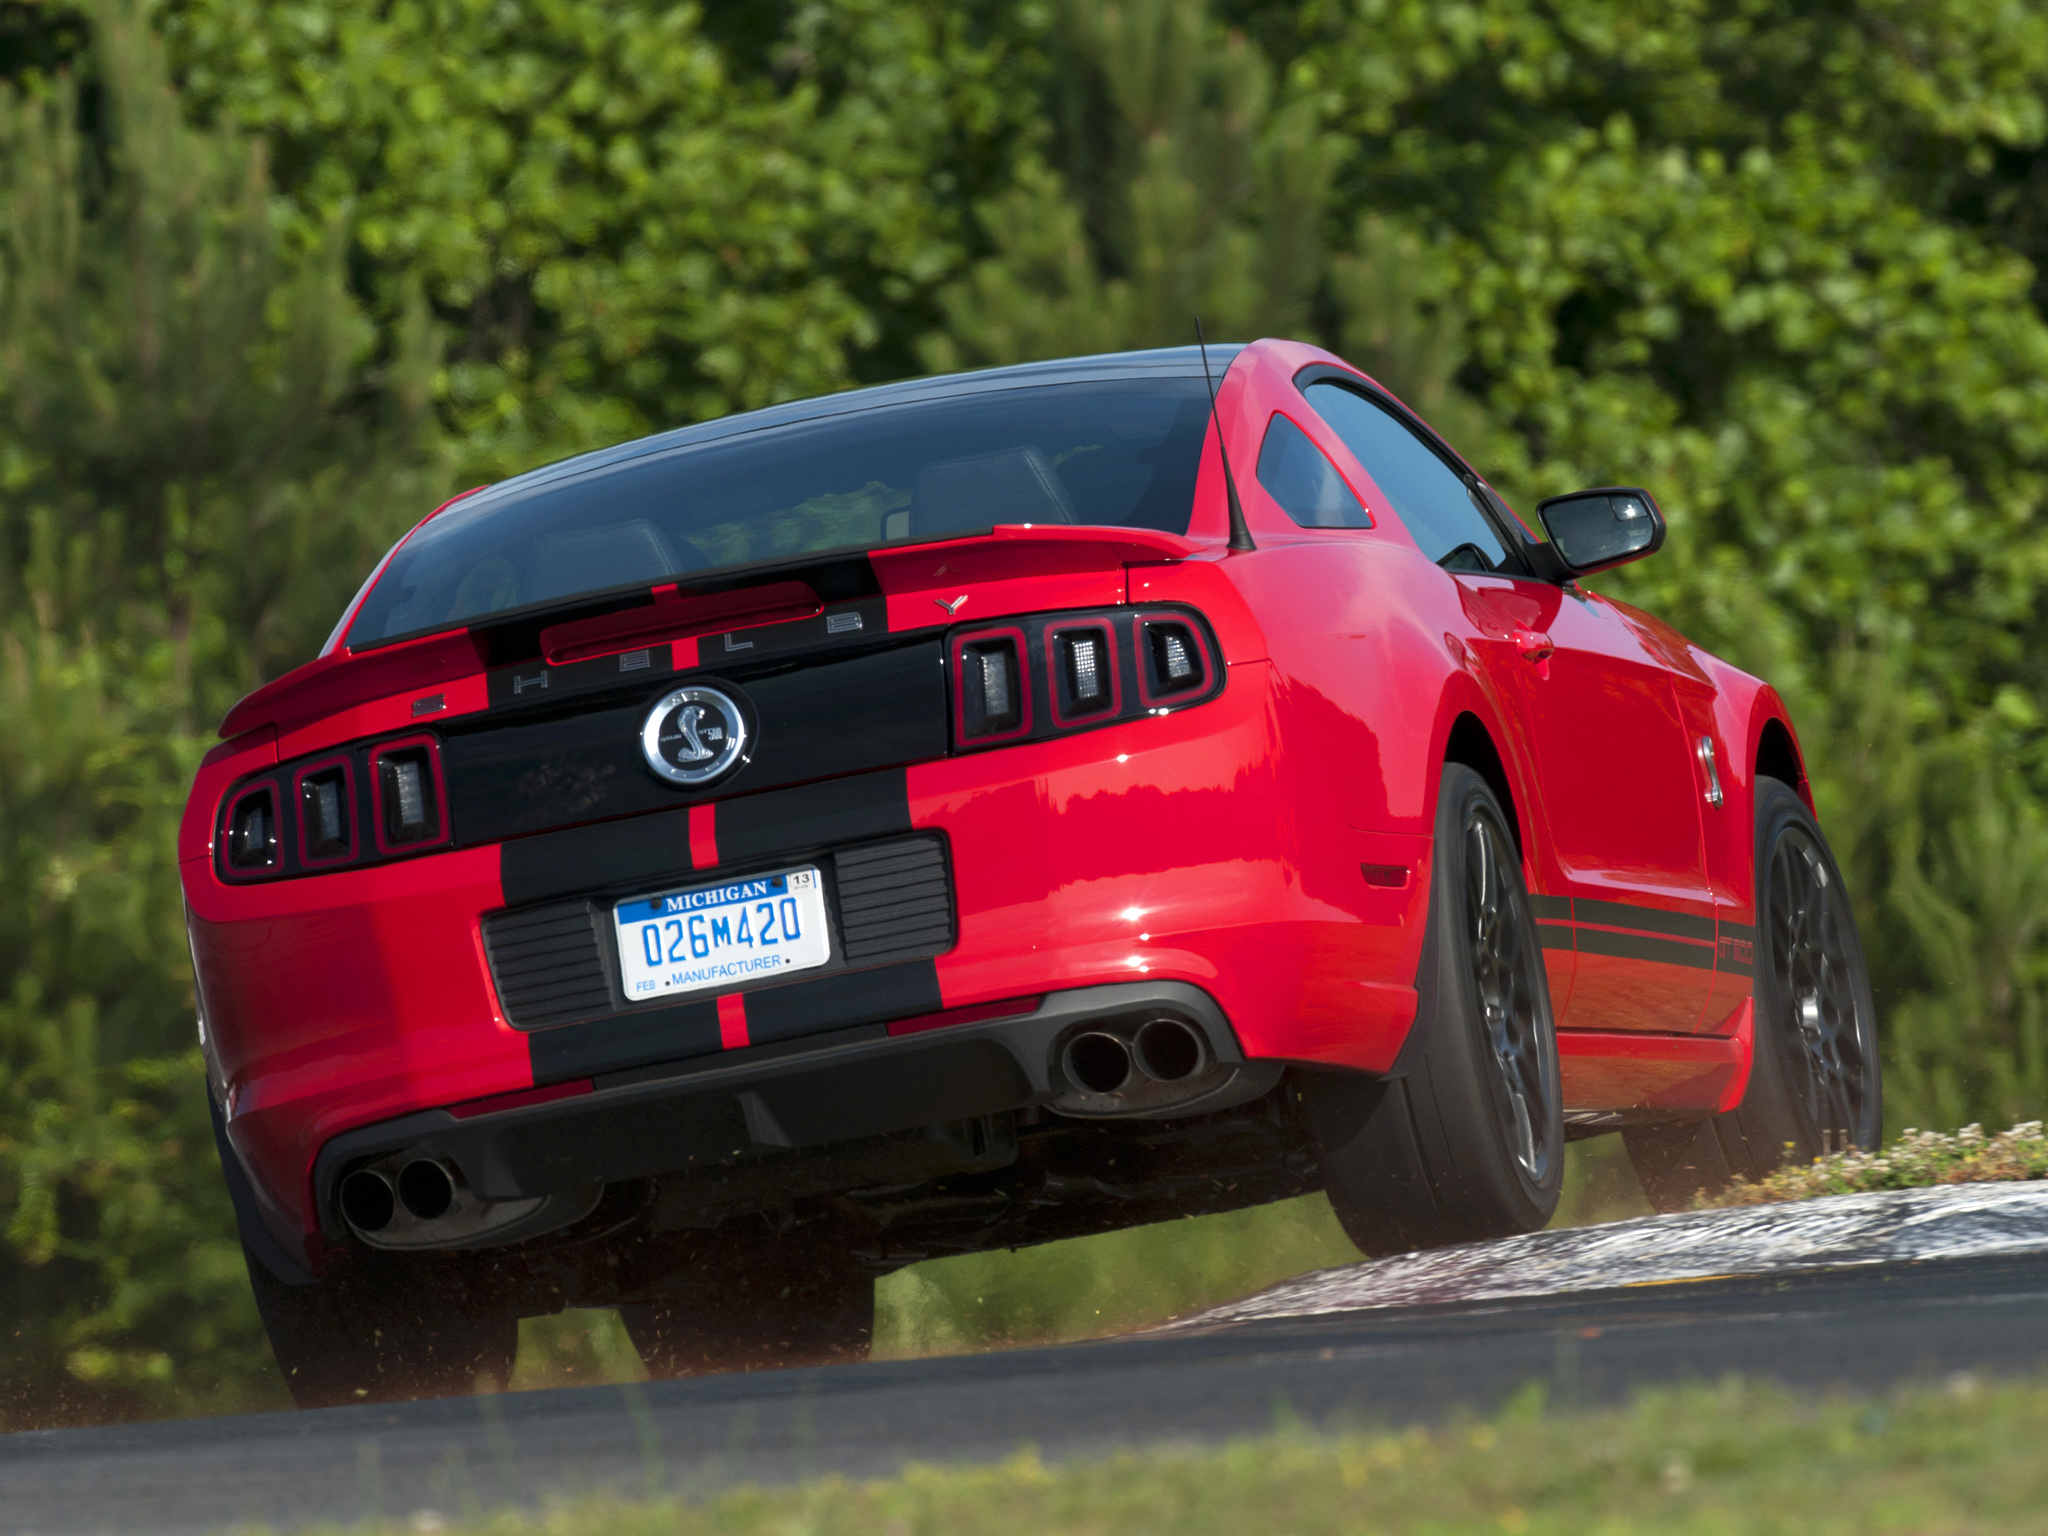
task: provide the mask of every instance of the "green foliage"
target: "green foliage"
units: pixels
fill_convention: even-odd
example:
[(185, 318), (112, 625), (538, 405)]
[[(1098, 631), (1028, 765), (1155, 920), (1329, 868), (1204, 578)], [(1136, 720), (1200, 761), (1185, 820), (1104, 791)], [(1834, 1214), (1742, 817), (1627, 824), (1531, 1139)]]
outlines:
[(2026, 1121), (1989, 1137), (1974, 1123), (1952, 1134), (1909, 1129), (1876, 1152), (1849, 1151), (1821, 1156), (1808, 1165), (1784, 1167), (1753, 1183), (1741, 1178), (1726, 1189), (1695, 1200), (1698, 1207), (1745, 1206), (1834, 1195), (1971, 1183), (2036, 1181), (2048, 1178), (2048, 1138), (2041, 1121)]
[(1022, 103), (1003, 86), (1004, 47), (976, 41), (973, 10), (930, 0), (840, 0), (793, 10), (765, 60), (730, 56), (711, 38), (695, 5), (542, 0), (510, 10), (475, 0), (275, 4), (246, 0), (185, 0), (166, 16), (194, 108), (271, 140), (306, 239), (342, 215), (353, 220), (358, 281), (385, 315), (417, 284), (451, 340), (439, 391), (465, 464), (486, 477), (660, 427), (844, 387), (858, 352), (907, 363), (902, 337), (887, 335), (965, 255), (965, 201), (997, 165)]
[[(1881, 1002), (1893, 1123), (2006, 1123), (2048, 1112), (2048, 627), (2048, 320), (2048, 16), (2012, 0), (1054, 0), (1026, 7), (891, 0), (665, 6), (645, 0), (164, 1), (0, 7), (0, 1232), (0, 1292), (23, 1322), (0, 1348), (0, 1374), (41, 1394), (0, 1405), (9, 1420), (256, 1401), (266, 1377), (210, 1157), (171, 861), (177, 804), (212, 724), (239, 692), (309, 655), (377, 553), (416, 516), (464, 484), (656, 427), (912, 371), (1135, 346), (1284, 332), (1333, 345), (1411, 401), (1519, 501), (1601, 480), (1653, 485), (1674, 522), (1667, 552), (1608, 581), (1779, 686), (1799, 719), (1818, 801), (1854, 892)], [(1293, 1207), (1009, 1258), (949, 1260), (892, 1280), (884, 1312), (904, 1349), (1092, 1330), (1094, 1309), (1126, 1320), (1342, 1253)], [(1584, 1215), (1633, 1198), (1609, 1147), (1585, 1152)], [(564, 1324), (556, 1364), (588, 1374), (614, 1358)]]
[(260, 142), (186, 127), (151, 31), (112, 1), (94, 17), (99, 77), (93, 134), (68, 79), (29, 95), (0, 90), (0, 710), (0, 1210), (0, 1294), (19, 1323), (0, 1343), (0, 1422), (20, 1423), (262, 1399), (270, 1378), (215, 1162), (196, 1041), (172, 833), (212, 720), (268, 670), (307, 655), (407, 502), (421, 498), (429, 438), (424, 385), (359, 366), (368, 335), (342, 285), (340, 232), (295, 254), (281, 238)]

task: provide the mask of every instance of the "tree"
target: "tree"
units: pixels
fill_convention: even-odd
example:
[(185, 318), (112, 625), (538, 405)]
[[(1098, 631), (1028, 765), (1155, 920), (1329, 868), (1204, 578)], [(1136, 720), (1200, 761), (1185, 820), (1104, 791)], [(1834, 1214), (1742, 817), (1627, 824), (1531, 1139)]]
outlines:
[(92, 13), (91, 100), (69, 74), (27, 91), (0, 88), (0, 772), (0, 1276), (12, 1327), (0, 1347), (0, 1420), (11, 1424), (248, 1398), (267, 1371), (208, 1127), (178, 893), (174, 833), (186, 785), (224, 707), (269, 672), (309, 654), (360, 573), (435, 482), (423, 327), (379, 367), (341, 278), (341, 229), (298, 251), (282, 236), (261, 142), (185, 124), (154, 36), (131, 8), (109, 0)]
[(978, 41), (975, 9), (927, 0), (835, 0), (819, 5), (699, 8), (640, 0), (614, 5), (545, 0), (510, 8), (459, 3), (278, 5), (248, 0), (182, 0), (164, 19), (192, 109), (273, 143), (282, 187), (310, 232), (349, 217), (356, 291), (382, 325), (393, 326), (408, 292), (422, 292), (449, 340), (437, 395), (469, 478), (492, 478), (546, 459), (727, 412), (844, 387), (858, 371), (910, 371), (906, 340), (930, 323), (929, 294), (965, 257), (964, 207), (1001, 168), (1024, 98), (1005, 84), (1003, 39)]

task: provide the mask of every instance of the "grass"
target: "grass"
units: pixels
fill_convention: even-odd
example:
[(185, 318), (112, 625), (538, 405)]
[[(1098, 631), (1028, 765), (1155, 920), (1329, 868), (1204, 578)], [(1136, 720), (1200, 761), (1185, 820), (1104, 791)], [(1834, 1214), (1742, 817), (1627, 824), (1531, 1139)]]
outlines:
[(1044, 1536), (1296, 1536), (1408, 1532), (1439, 1536), (1505, 1532), (1560, 1536), (1704, 1536), (1716, 1533), (1954, 1536), (2048, 1531), (2048, 1380), (1993, 1384), (1963, 1374), (1878, 1397), (1805, 1398), (1742, 1382), (1648, 1393), (1617, 1411), (1558, 1412), (1532, 1387), (1500, 1414), (1433, 1430), (1320, 1434), (1289, 1430), (1213, 1448), (1172, 1446), (1090, 1462), (1048, 1465), (1026, 1450), (998, 1466), (909, 1468), (900, 1476), (861, 1483), (830, 1478), (783, 1489), (740, 1488), (710, 1500), (594, 1501), (456, 1520), (425, 1510), (367, 1531), (446, 1531), (452, 1536), (987, 1536), (1025, 1530)]
[(2028, 1121), (1991, 1136), (1973, 1123), (1952, 1134), (1906, 1129), (1892, 1143), (1874, 1152), (1851, 1151), (1820, 1157), (1809, 1164), (1784, 1167), (1756, 1182), (1738, 1180), (1726, 1189), (1694, 1201), (1698, 1208), (1753, 1205), (1843, 1194), (1979, 1182), (2011, 1182), (2048, 1179), (2048, 1136), (2041, 1121)]

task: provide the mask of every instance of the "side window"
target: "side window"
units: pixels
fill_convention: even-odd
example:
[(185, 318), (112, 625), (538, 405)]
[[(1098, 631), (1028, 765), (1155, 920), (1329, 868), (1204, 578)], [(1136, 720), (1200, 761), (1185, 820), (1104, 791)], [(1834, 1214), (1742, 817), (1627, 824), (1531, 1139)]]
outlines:
[(1402, 421), (1362, 393), (1333, 382), (1317, 382), (1303, 391), (1311, 404), (1346, 444), (1385, 496), (1426, 555), (1449, 569), (1528, 573), (1519, 551), (1509, 547), (1457, 472)]
[(1298, 525), (1311, 528), (1371, 528), (1370, 515), (1319, 448), (1297, 424), (1277, 411), (1271, 419), (1260, 450), (1256, 472), (1258, 481)]

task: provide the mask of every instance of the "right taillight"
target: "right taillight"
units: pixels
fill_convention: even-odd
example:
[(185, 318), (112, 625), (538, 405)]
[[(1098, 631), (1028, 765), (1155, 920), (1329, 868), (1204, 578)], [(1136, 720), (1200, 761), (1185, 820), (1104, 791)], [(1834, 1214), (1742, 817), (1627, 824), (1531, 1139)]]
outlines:
[(1001, 630), (958, 637), (954, 646), (957, 718), (960, 737), (965, 742), (977, 743), (1008, 739), (1029, 733), (1032, 717), (1028, 675), (1024, 666), (1025, 638), (1020, 630)]
[(1103, 622), (1048, 626), (1045, 634), (1054, 712), (1061, 723), (1077, 723), (1115, 714), (1120, 708), (1122, 691), (1116, 658), (1114, 631)]
[(439, 757), (435, 742), (427, 736), (381, 745), (370, 754), (377, 837), (381, 849), (392, 851), (428, 846), (446, 840), (447, 832)]
[(1141, 690), (1148, 705), (1201, 691), (1207, 687), (1212, 676), (1205, 644), (1195, 627), (1179, 617), (1147, 615), (1138, 620)]
[(279, 868), (281, 855), (277, 800), (272, 786), (265, 785), (244, 792), (232, 802), (226, 818), (224, 859), (229, 868), (241, 873), (258, 874)]
[(1200, 705), (1222, 693), (1226, 680), (1215, 638), (1200, 613), (1179, 606), (1140, 610), (1121, 607), (1031, 615), (956, 629), (947, 641), (955, 751), (1043, 740)]

